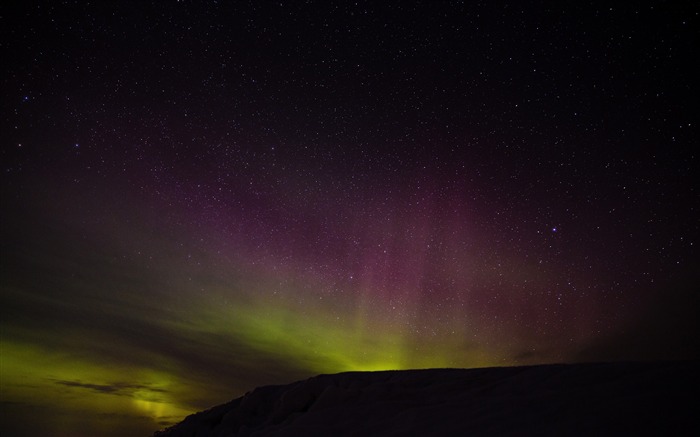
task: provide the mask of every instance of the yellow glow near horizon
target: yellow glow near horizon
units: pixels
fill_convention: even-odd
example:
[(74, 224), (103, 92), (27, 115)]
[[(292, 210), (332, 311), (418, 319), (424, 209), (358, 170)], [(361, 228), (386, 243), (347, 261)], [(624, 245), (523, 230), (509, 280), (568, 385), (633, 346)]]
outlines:
[(266, 300), (251, 300), (243, 307), (214, 305), (213, 300), (209, 302), (200, 302), (197, 308), (188, 307), (188, 312), (196, 314), (189, 319), (198, 321), (179, 326), (177, 330), (184, 330), (190, 335), (216, 334), (216, 338), (227, 338), (241, 341), (261, 354), (278, 358), (284, 362), (307, 369), (311, 373), (335, 373), (345, 371), (397, 370), (436, 367), (480, 367), (497, 363), (493, 353), (484, 349), (464, 349), (464, 332), (456, 332), (450, 336), (437, 339), (436, 335), (421, 335), (409, 330), (409, 326), (401, 320), (384, 320), (354, 302), (345, 302), (345, 317), (333, 316), (339, 313), (337, 308), (332, 308), (337, 302), (326, 304), (319, 300), (297, 304), (287, 301), (274, 304)]
[[(350, 293), (346, 299), (320, 299), (313, 291), (289, 289), (281, 296), (272, 296), (262, 288), (233, 292), (222, 287), (200, 296), (169, 302), (167, 313), (152, 309), (147, 312), (133, 311), (124, 315), (111, 307), (99, 308), (100, 313), (119, 321), (133, 321), (142, 331), (98, 329), (91, 330), (78, 323), (64, 326), (63, 331), (31, 330), (17, 326), (8, 326), (2, 339), (1, 393), (4, 399), (38, 408), (70, 412), (46, 418), (50, 430), (73, 429), (80, 424), (64, 422), (69, 418), (87, 417), (101, 433), (120, 418), (137, 424), (149, 432), (177, 422), (192, 413), (239, 396), (258, 385), (285, 383), (322, 373), (411, 369), (437, 367), (480, 367), (497, 364), (493, 351), (465, 343), (465, 327), (453, 326), (450, 334), (415, 331), (415, 314), (405, 307), (390, 317), (383, 317), (387, 309)], [(148, 340), (143, 342), (136, 337), (140, 331)]]
[[(147, 369), (114, 367), (94, 362), (62, 352), (54, 351), (42, 346), (2, 340), (0, 346), (2, 353), (2, 382), (0, 386), (3, 399), (56, 409), (83, 411), (85, 415), (97, 416), (124, 415), (137, 417), (144, 416), (149, 418), (155, 430), (162, 421), (175, 422), (191, 412), (190, 408), (178, 404), (171, 394), (174, 390), (182, 390), (173, 377)], [(61, 423), (55, 423), (55, 429), (61, 429)]]

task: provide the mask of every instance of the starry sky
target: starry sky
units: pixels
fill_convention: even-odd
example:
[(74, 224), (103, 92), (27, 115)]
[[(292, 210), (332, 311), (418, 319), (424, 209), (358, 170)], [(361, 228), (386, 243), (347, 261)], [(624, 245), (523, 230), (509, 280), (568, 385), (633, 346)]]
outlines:
[(443, 367), (474, 367), (581, 361), (698, 358), (699, 276), (698, 145), (699, 10), (696, 2), (504, 2), (162, 1), (107, 2), (35, 1), (3, 3), (0, 10), (1, 252), (1, 427), (13, 435), (146, 435), (191, 413), (232, 399), (255, 387), (341, 371)]

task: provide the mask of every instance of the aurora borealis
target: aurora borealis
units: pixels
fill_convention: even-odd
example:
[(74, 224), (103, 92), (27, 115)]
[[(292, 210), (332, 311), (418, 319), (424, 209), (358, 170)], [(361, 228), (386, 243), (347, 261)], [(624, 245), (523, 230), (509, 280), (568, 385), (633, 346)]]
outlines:
[(13, 435), (143, 435), (259, 386), (341, 371), (443, 367), (474, 367), (577, 361), (698, 358), (698, 263), (697, 120), (698, 7), (690, 3), (646, 2), (620, 6), (597, 2), (514, 4), (495, 2), (127, 2), (92, 5), (75, 2), (26, 2), (2, 9), (2, 168), (2, 239), (0, 315), (2, 429)]

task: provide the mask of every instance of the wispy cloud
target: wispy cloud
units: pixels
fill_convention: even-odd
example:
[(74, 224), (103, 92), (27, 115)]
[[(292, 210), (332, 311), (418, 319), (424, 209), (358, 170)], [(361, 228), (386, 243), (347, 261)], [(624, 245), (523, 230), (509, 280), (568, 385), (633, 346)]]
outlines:
[(148, 392), (156, 394), (163, 393), (168, 393), (168, 390), (151, 386), (147, 384), (130, 383), (124, 382), (119, 382), (104, 384), (87, 383), (75, 380), (51, 380), (56, 384), (63, 386), (88, 390), (93, 392), (123, 396), (133, 396), (136, 391), (142, 392)]

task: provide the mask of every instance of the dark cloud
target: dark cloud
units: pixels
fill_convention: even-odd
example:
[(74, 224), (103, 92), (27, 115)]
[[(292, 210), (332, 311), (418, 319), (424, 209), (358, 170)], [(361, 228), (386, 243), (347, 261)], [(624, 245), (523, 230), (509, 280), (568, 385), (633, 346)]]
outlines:
[(154, 393), (168, 393), (168, 390), (153, 387), (149, 385), (138, 384), (119, 382), (121, 383), (103, 384), (99, 384), (85, 383), (80, 381), (58, 380), (53, 380), (54, 383), (59, 385), (76, 388), (80, 388), (97, 392), (99, 393), (126, 396), (131, 396), (136, 390)]

